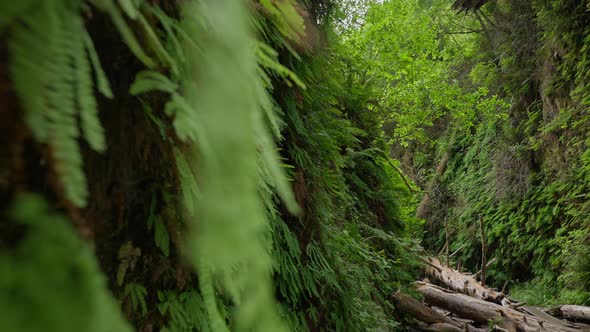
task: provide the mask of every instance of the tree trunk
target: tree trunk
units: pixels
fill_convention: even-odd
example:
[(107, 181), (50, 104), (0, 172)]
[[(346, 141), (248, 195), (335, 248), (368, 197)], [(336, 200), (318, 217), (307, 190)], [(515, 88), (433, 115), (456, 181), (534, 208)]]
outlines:
[(484, 222), (482, 217), (480, 215), (480, 226), (482, 246), (482, 252), (481, 271), (480, 278), (482, 287), (483, 286), (485, 286), (486, 279), (487, 257), (486, 259), (487, 245), (487, 241)]

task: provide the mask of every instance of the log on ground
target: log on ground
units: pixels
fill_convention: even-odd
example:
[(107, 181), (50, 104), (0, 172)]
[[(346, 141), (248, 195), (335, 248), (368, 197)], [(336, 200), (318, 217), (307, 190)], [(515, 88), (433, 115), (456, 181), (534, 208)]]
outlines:
[(590, 307), (574, 305), (564, 305), (558, 308), (560, 316), (572, 321), (577, 322), (590, 323)]
[(458, 316), (472, 320), (481, 324), (487, 324), (494, 321), (498, 327), (511, 332), (536, 332), (543, 331), (566, 332), (575, 332), (588, 331), (587, 329), (578, 327), (561, 326), (535, 316), (525, 314), (510, 308), (503, 307), (500, 305), (473, 297), (448, 291), (427, 283), (418, 283), (418, 290), (424, 297), (424, 301), (429, 304), (449, 311)]
[(421, 302), (407, 295), (397, 291), (393, 296), (396, 309), (404, 314), (429, 325), (439, 323), (452, 325), (456, 327), (460, 325), (447, 317), (428, 307)]
[(483, 300), (490, 301), (497, 303), (501, 303), (505, 296), (505, 295), (492, 289), (481, 285), (475, 278), (448, 267), (443, 264), (437, 259), (432, 257), (428, 257), (425, 269), (426, 274), (431, 280), (448, 288), (454, 291), (478, 298)]
[(421, 302), (407, 295), (397, 291), (393, 296), (397, 310), (398, 310), (406, 316), (412, 317), (421, 323), (421, 330), (429, 332), (466, 332), (485, 332), (486, 330), (475, 327), (464, 320), (456, 321), (448, 317), (425, 305)]

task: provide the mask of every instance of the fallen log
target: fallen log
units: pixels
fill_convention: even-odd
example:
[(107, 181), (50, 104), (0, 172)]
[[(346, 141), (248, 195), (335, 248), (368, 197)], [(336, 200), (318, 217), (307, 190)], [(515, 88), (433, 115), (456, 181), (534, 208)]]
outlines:
[(419, 282), (417, 290), (424, 296), (424, 301), (428, 304), (447, 310), (460, 317), (469, 319), (481, 324), (495, 323), (499, 331), (505, 330), (511, 332), (537, 332), (542, 331), (565, 332), (574, 332), (589, 331), (588, 329), (578, 326), (572, 327), (559, 325), (542, 318), (525, 314), (510, 308), (504, 307), (495, 303), (490, 302), (463, 294), (454, 293), (442, 290), (430, 284)]
[(398, 291), (393, 296), (396, 308), (406, 316), (412, 317), (421, 323), (421, 330), (431, 332), (486, 332), (486, 330), (471, 326), (467, 320), (459, 320), (457, 321), (438, 312), (436, 310), (425, 305), (421, 302), (409, 296)]
[(551, 313), (557, 316), (562, 317), (568, 320), (575, 322), (590, 323), (590, 307), (574, 305), (564, 305), (559, 307), (551, 309)]
[(428, 325), (421, 327), (421, 331), (428, 332), (465, 332), (465, 329), (461, 328), (458, 327), (451, 324), (443, 323), (438, 323), (434, 324)]
[[(425, 271), (428, 277), (432, 280), (445, 286), (454, 291), (478, 298), (486, 301), (490, 301), (496, 303), (501, 303), (505, 296), (504, 294), (493, 290), (478, 283), (473, 276), (467, 275), (448, 267), (443, 264), (437, 258), (428, 257)], [(508, 304), (506, 300), (504, 303)]]
[(409, 296), (398, 291), (393, 296), (396, 309), (408, 316), (412, 317), (421, 322), (423, 322), (429, 325), (434, 324), (441, 323), (453, 325), (459, 328), (459, 324), (458, 324), (449, 318), (428, 307), (421, 302)]
[(571, 323), (569, 323), (566, 321), (559, 320), (559, 319), (535, 307), (529, 306), (525, 306), (521, 308), (525, 313), (529, 314), (561, 326), (565, 326), (574, 327)]
[(590, 307), (581, 306), (573, 305), (564, 305), (560, 307), (561, 314), (562, 313), (564, 318), (574, 321), (579, 322), (590, 323)]

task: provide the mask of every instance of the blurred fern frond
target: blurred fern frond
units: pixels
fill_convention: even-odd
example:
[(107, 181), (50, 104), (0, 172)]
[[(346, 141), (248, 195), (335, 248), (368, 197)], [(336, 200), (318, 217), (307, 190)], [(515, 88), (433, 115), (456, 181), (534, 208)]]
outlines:
[[(15, 248), (0, 247), (0, 305), (3, 309), (0, 316), (5, 331), (52, 331), (127, 332), (131, 330), (107, 288), (107, 284), (91, 248), (78, 236), (68, 220), (62, 216), (51, 211), (45, 201), (36, 195), (22, 194), (16, 200), (9, 214), (10, 220), (26, 229), (25, 235)], [(53, 303), (48, 306), (48, 299), (53, 299)]]
[(88, 35), (80, 12), (83, 4), (79, 1), (49, 0), (40, 3), (40, 8), (29, 9), (11, 24), (12, 32), (9, 42), (11, 75), (17, 93), (25, 111), (25, 119), (37, 141), (48, 144), (50, 148), (55, 170), (61, 181), (65, 197), (77, 206), (85, 206), (87, 197), (87, 184), (82, 168), (83, 163), (78, 142), (79, 137), (83, 137), (94, 151), (103, 152), (106, 148), (104, 134), (98, 115), (97, 103), (93, 92), (95, 84), (91, 73), (96, 74), (99, 91), (108, 98), (113, 96), (101, 67), (92, 42)]

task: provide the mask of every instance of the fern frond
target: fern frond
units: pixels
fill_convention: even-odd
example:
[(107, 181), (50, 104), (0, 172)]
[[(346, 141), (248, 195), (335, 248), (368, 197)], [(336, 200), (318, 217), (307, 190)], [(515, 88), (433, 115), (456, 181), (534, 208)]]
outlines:
[[(271, 135), (265, 127), (261, 125), (257, 127), (257, 133), (259, 148), (263, 165), (268, 171), (277, 192), (280, 196), (291, 213), (297, 215), (301, 213), (301, 209), (296, 201), (290, 184), (284, 173), (282, 166), (281, 168), (280, 156), (276, 148)], [(262, 124), (262, 120), (258, 123)]]
[(110, 15), (113, 23), (116, 26), (124, 41), (136, 57), (147, 67), (151, 69), (156, 68), (156, 62), (149, 56), (145, 52), (138, 41), (132, 30), (127, 23), (116, 4), (111, 0), (93, 0), (92, 2), (96, 7)]
[(161, 249), (164, 256), (168, 257), (170, 250), (170, 237), (168, 231), (161, 218), (156, 218), (154, 228), (154, 238), (156, 246)]
[(166, 37), (170, 39), (170, 43), (173, 45), (172, 49), (174, 50), (173, 54), (173, 58), (175, 63), (185, 63), (186, 60), (182, 46), (178, 35), (183, 32), (181, 27), (178, 21), (173, 19), (163, 12), (161, 8), (147, 4), (146, 6), (147, 10), (157, 18), (161, 24), (166, 34)]
[(194, 202), (198, 200), (201, 196), (196, 178), (192, 171), (190, 166), (186, 159), (184, 154), (177, 149), (174, 150), (175, 159), (180, 180), (181, 188), (181, 192), (183, 200), (183, 206), (187, 209), (190, 216), (194, 216), (195, 214)]
[(203, 297), (195, 291), (190, 291), (182, 293), (178, 295), (171, 291), (158, 291), (158, 298), (160, 302), (158, 305), (158, 309), (162, 315), (170, 315), (169, 325), (161, 329), (162, 332), (191, 331), (217, 331), (211, 329), (206, 312), (205, 305)]
[[(12, 221), (26, 226), (26, 231), (13, 248), (0, 247), (0, 287), (3, 291), (0, 297), (0, 305), (3, 309), (2, 318), (2, 329), (8, 331), (50, 331), (127, 332), (133, 331), (121, 313), (118, 305), (107, 286), (106, 279), (100, 268), (92, 248), (79, 237), (70, 220), (50, 210), (47, 203), (40, 197), (32, 194), (20, 194), (9, 214)], [(51, 298), (58, 302), (51, 304)], [(1, 221), (6, 225), (10, 220)]]
[(98, 109), (96, 100), (94, 95), (91, 68), (85, 48), (85, 33), (85, 28), (84, 23), (79, 15), (72, 15), (72, 24), (76, 31), (82, 32), (74, 35), (77, 40), (73, 41), (73, 46), (77, 47), (73, 50), (74, 64), (76, 75), (75, 85), (80, 116), (81, 127), (84, 137), (92, 149), (96, 151), (102, 152), (106, 150), (106, 146), (103, 128), (98, 117)]
[(139, 9), (142, 1), (140, 0), (118, 0), (119, 5), (128, 17), (134, 20), (138, 18), (139, 12), (138, 7)]
[(147, 313), (147, 304), (146, 300), (147, 292), (146, 288), (143, 285), (131, 282), (125, 285), (125, 288), (123, 293), (123, 297), (131, 300), (132, 307), (134, 311), (140, 310), (143, 316)]
[[(184, 141), (188, 141), (197, 142), (202, 149), (207, 149), (206, 139), (203, 135), (202, 127), (198, 112), (191, 106), (183, 96), (178, 93), (179, 85), (164, 75), (155, 71), (147, 70), (139, 73), (131, 86), (130, 91), (131, 95), (137, 95), (149, 92), (156, 91), (163, 92), (171, 94), (171, 98), (165, 105), (165, 114), (173, 118), (173, 125), (178, 138)], [(188, 82), (186, 84), (190, 85), (192, 83)]]
[(95, 74), (96, 83), (98, 91), (104, 96), (108, 98), (113, 98), (113, 93), (110, 87), (110, 84), (102, 67), (97, 53), (92, 40), (86, 29), (82, 30), (85, 47), (89, 55), (90, 60)]
[(49, 144), (54, 168), (61, 181), (65, 197), (77, 206), (86, 205), (87, 189), (86, 179), (83, 172), (83, 163), (78, 141), (80, 134), (78, 119), (85, 139), (93, 150), (101, 152), (106, 149), (104, 134), (98, 115), (97, 103), (94, 96), (93, 67), (99, 89), (105, 96), (112, 96), (108, 82), (100, 66), (97, 54), (80, 15), (80, 1), (49, 0), (42, 2), (41, 7), (24, 14), (14, 28), (9, 41), (11, 73), (15, 88), (25, 112), (25, 119), (37, 141)]
[(297, 40), (302, 31), (304, 31), (304, 21), (297, 11), (296, 6), (296, 2), (293, 0), (282, 1), (278, 2), (269, 0), (259, 0), (260, 4), (271, 14), (271, 20), (280, 32), (285, 36), (292, 39)]
[(58, 23), (59, 17), (53, 1), (46, 1), (41, 4), (37, 11), (27, 12), (14, 28), (9, 42), (10, 58), (10, 68), (13, 84), (22, 105), (25, 110), (25, 120), (38, 142), (47, 142), (49, 134), (48, 121), (46, 112), (47, 86), (51, 84), (54, 79), (49, 68), (53, 59), (54, 38), (59, 29)]
[[(268, 254), (267, 242), (260, 239), (267, 229), (263, 203), (258, 196), (259, 184), (258, 157), (258, 131), (264, 124), (264, 117), (257, 98), (256, 84), (261, 84), (257, 69), (257, 61), (249, 26), (247, 10), (240, 1), (218, 0), (209, 2), (191, 1), (183, 9), (183, 23), (188, 35), (194, 39), (194, 43), (186, 43), (188, 66), (182, 88), (184, 100), (188, 103), (191, 117), (197, 120), (201, 129), (191, 134), (197, 144), (199, 154), (198, 163), (192, 163), (203, 180), (200, 187), (203, 194), (200, 200), (193, 202), (197, 215), (191, 219), (191, 235), (189, 255), (199, 272), (199, 283), (214, 330), (228, 330), (216, 306), (215, 286), (219, 285), (235, 305), (231, 318), (232, 328), (237, 331), (285, 331), (286, 326), (279, 316), (279, 308), (275, 301), (271, 278), (272, 263)], [(200, 12), (205, 21), (195, 20), (194, 12)], [(220, 241), (229, 244), (221, 248), (217, 245)], [(224, 201), (232, 204), (218, 204)]]
[(146, 70), (141, 72), (136, 75), (135, 79), (130, 88), (129, 93), (136, 96), (145, 93), (153, 91), (159, 91), (168, 93), (172, 94), (178, 90), (179, 86), (164, 75), (158, 72), (150, 70)]
[(264, 42), (258, 41), (257, 44), (257, 55), (259, 64), (263, 67), (277, 75), (278, 77), (283, 78), (289, 87), (293, 83), (302, 89), (305, 89), (306, 87), (305, 83), (291, 70), (285, 66), (280, 63), (277, 58), (278, 56), (278, 52)]
[(178, 74), (178, 68), (176, 63), (162, 44), (159, 38), (154, 30), (150, 25), (143, 14), (140, 12), (137, 13), (138, 21), (143, 29), (146, 36), (147, 36), (146, 40), (150, 46), (154, 51), (162, 64), (165, 64), (169, 66), (173, 74)]
[(70, 8), (66, 8), (62, 1), (54, 1), (58, 9), (57, 29), (54, 36), (55, 40), (50, 47), (54, 59), (50, 65), (49, 69), (53, 78), (52, 86), (47, 87), (48, 92), (47, 107), (47, 113), (50, 131), (48, 142), (52, 150), (54, 168), (61, 180), (66, 198), (78, 206), (85, 206), (87, 197), (87, 185), (85, 176), (83, 172), (83, 162), (79, 146), (77, 141), (80, 136), (77, 120), (77, 113), (75, 89), (77, 78), (75, 64), (76, 50), (83, 49), (81, 38), (72, 38), (72, 31), (79, 31), (74, 23), (79, 14)]
[(217, 306), (216, 296), (214, 286), (214, 282), (211, 269), (206, 263), (202, 262), (197, 265), (199, 270), (199, 286), (203, 299), (204, 305), (208, 315), (209, 321), (212, 331), (225, 332), (230, 332), (222, 317)]
[(204, 150), (210, 149), (210, 146), (207, 142), (209, 141), (204, 134), (203, 126), (200, 118), (198, 112), (190, 105), (186, 99), (179, 94), (173, 94), (171, 99), (165, 106), (165, 113), (169, 116), (174, 116), (173, 125), (178, 138), (184, 141), (198, 142), (200, 148)]

